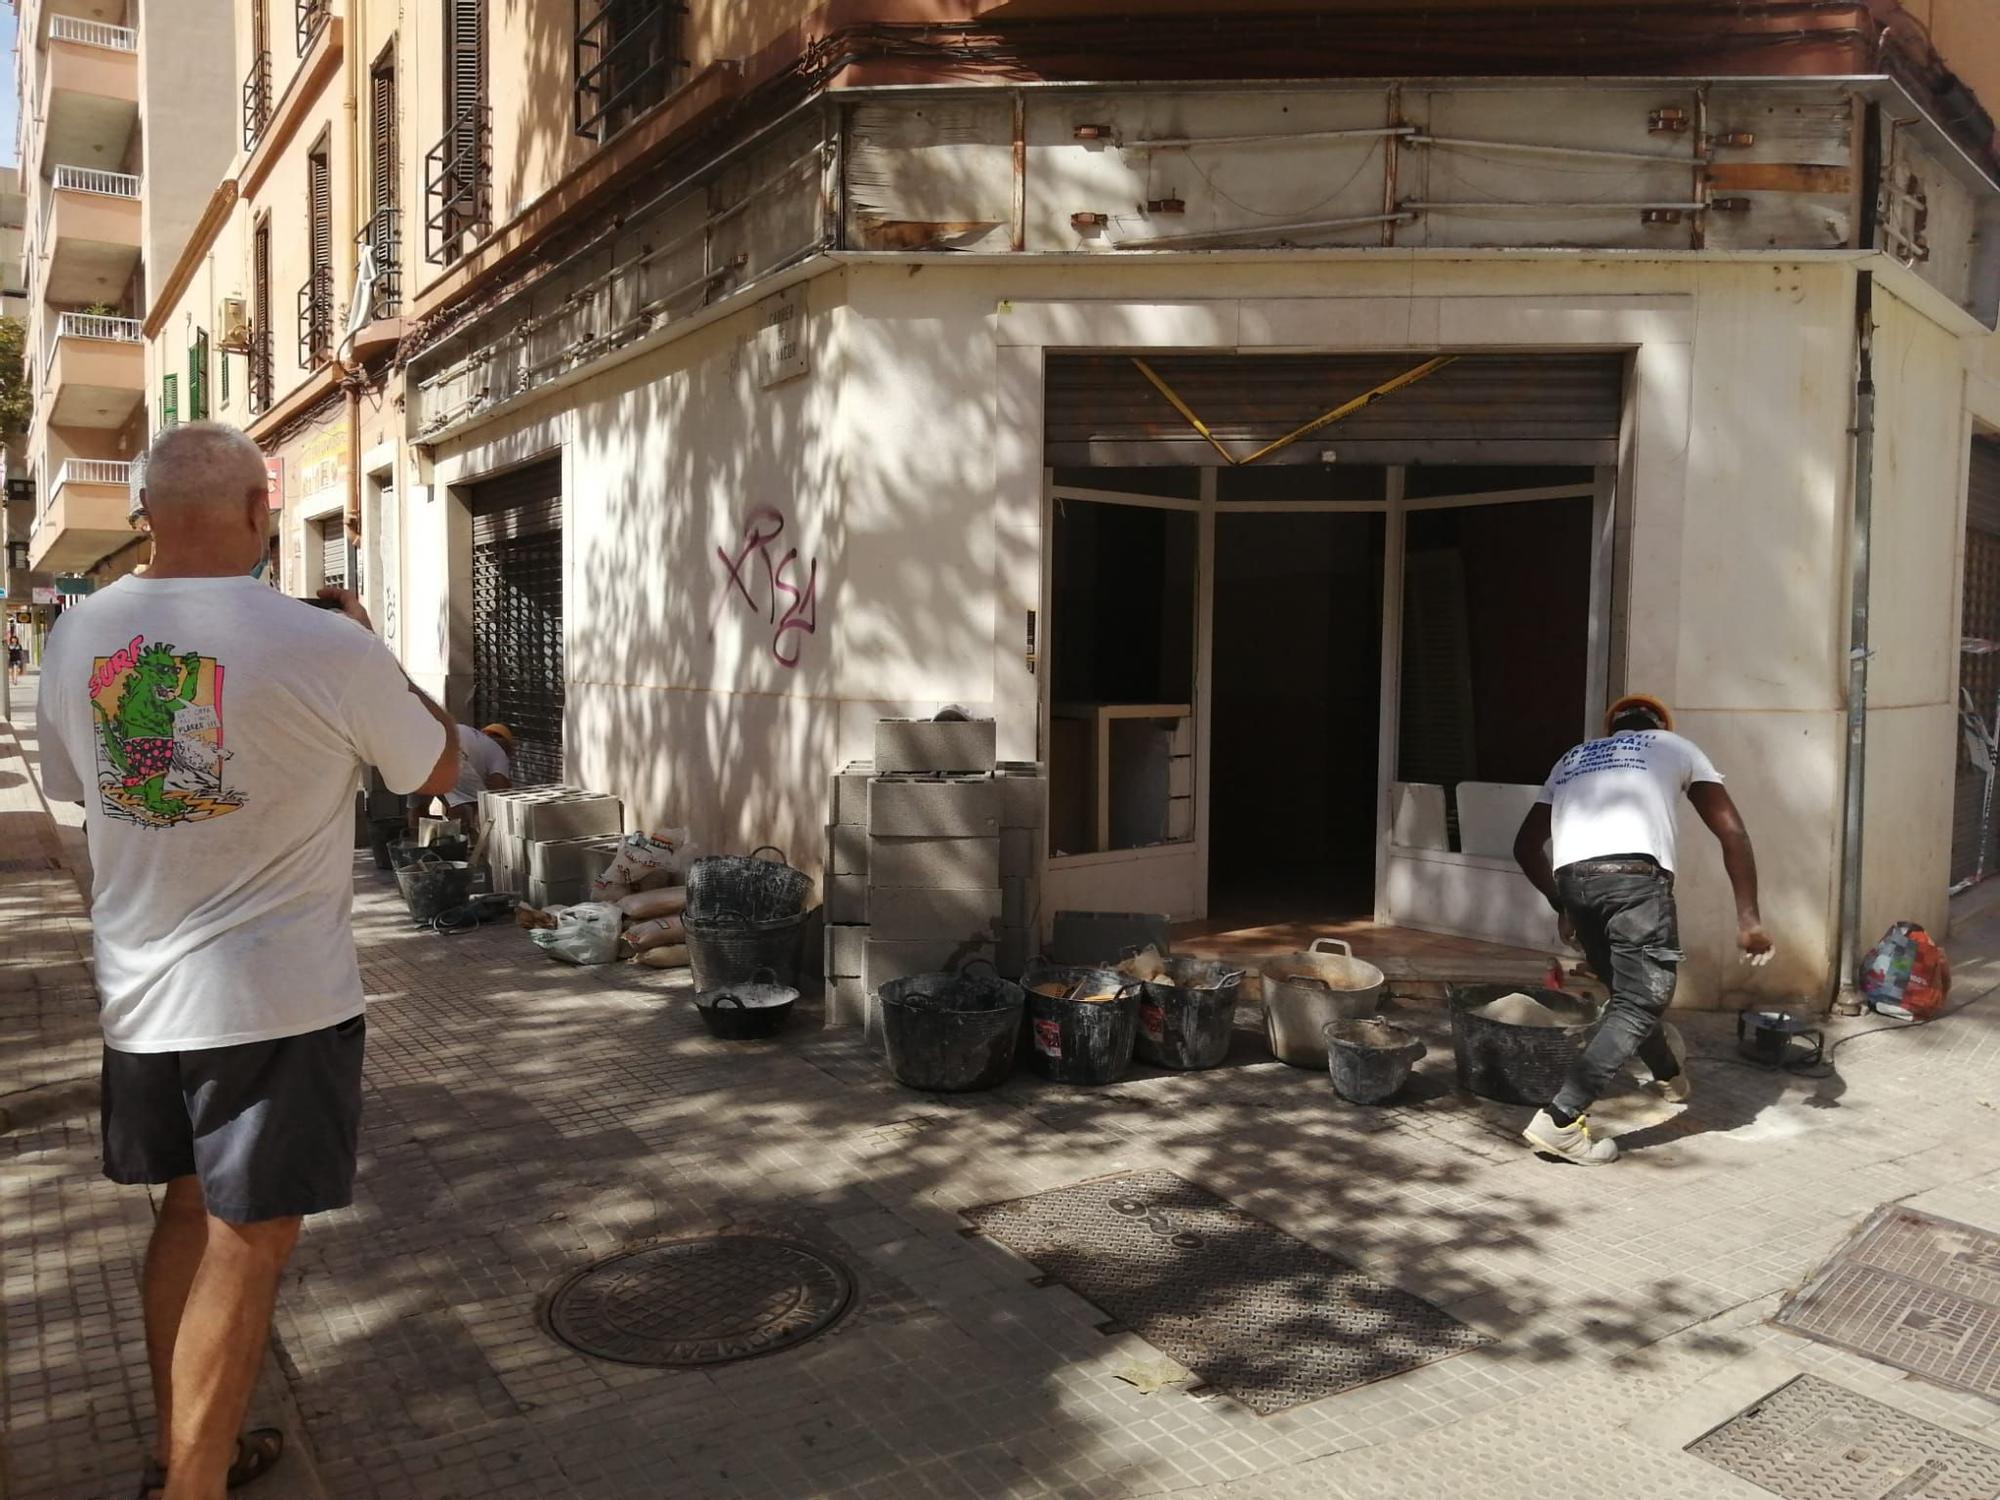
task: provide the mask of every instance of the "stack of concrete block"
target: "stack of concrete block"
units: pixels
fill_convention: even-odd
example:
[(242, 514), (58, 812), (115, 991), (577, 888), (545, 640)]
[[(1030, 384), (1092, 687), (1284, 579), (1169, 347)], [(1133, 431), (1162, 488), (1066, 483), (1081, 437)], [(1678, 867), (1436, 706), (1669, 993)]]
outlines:
[(886, 983), (915, 974), (952, 970), (973, 959), (988, 959), (1004, 974), (1018, 975), (1034, 947), (1038, 829), (1046, 822), (1046, 782), (1036, 765), (996, 766), (993, 721), (879, 721), (873, 762), (853, 762), (833, 777), (827, 870), (827, 937), (828, 1023), (875, 1025), (873, 998)]
[(481, 793), (481, 826), (487, 830), (486, 856), (494, 890), (517, 894), (530, 906), (572, 905), (587, 899), (590, 884), (615, 855), (623, 824), (622, 803), (615, 797), (570, 786), (547, 786)]

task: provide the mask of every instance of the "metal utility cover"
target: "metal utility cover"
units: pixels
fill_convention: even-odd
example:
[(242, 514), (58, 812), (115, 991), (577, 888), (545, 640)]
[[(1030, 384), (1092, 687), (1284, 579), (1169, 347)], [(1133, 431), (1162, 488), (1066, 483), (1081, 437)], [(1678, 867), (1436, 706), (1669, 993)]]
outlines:
[(2000, 1492), (2000, 1451), (1814, 1376), (1804, 1374), (1688, 1447), (1688, 1451), (1787, 1500), (1990, 1500)]
[(566, 1278), (549, 1298), (544, 1320), (556, 1338), (580, 1352), (628, 1364), (689, 1367), (733, 1362), (795, 1346), (825, 1331), (846, 1311), (854, 1288), (848, 1272), (825, 1252), (804, 1243), (769, 1235), (716, 1235), (666, 1243), (610, 1257)]
[(1126, 1328), (1263, 1416), (1413, 1369), (1490, 1342), (1439, 1309), (1382, 1283), (1169, 1172), (1143, 1170), (967, 1211), (969, 1223), (1105, 1310)]
[(2000, 1235), (1893, 1205), (1877, 1212), (1854, 1238), (1776, 1315), (1779, 1325), (1946, 1385), (2000, 1399)]

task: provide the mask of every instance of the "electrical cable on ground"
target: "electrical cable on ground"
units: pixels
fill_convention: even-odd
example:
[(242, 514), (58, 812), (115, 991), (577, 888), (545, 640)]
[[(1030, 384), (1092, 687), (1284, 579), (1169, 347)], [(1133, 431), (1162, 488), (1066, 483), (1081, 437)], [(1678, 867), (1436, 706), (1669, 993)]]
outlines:
[(1838, 1039), (1825, 1049), (1823, 1056), (1809, 1065), (1785, 1063), (1770, 1066), (1739, 1057), (1710, 1054), (1690, 1054), (1690, 1060), (1731, 1065), (1766, 1073), (1781, 1073), (1808, 1079), (1821, 1080), (1838, 1076), (1832, 1060), (1841, 1048), (1864, 1037), (1894, 1032), (1901, 1032), (1930, 1025), (1958, 1013), (1992, 994), (1993, 990), (1984, 990), (1930, 1017), (1871, 1027)]

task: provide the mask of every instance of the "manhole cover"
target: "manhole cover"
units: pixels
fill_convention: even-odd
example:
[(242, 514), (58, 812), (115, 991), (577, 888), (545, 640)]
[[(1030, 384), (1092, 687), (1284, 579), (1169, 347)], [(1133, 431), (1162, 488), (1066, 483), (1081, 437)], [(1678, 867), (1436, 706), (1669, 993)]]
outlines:
[(2000, 1397), (2000, 1236), (1908, 1209), (1892, 1207), (1880, 1211), (1777, 1315), (1779, 1325), (1817, 1340), (1842, 1347), (1944, 1384), (1990, 1397)]
[(1258, 1414), (1270, 1414), (1397, 1374), (1484, 1344), (1488, 1340), (1432, 1305), (1380, 1282), (1169, 1172), (1145, 1170), (968, 1211), (970, 1223), (1109, 1313), (1116, 1321)]
[(2000, 1492), (2000, 1451), (1814, 1376), (1797, 1378), (1690, 1446), (1687, 1450), (1787, 1500), (1989, 1500)]
[(556, 1289), (547, 1308), (547, 1323), (554, 1336), (580, 1352), (624, 1363), (654, 1366), (703, 1366), (750, 1358), (797, 1345), (826, 1330), (846, 1311), (854, 1288), (847, 1271), (822, 1251), (794, 1240), (762, 1235), (717, 1235), (662, 1244), (611, 1257), (569, 1277)]

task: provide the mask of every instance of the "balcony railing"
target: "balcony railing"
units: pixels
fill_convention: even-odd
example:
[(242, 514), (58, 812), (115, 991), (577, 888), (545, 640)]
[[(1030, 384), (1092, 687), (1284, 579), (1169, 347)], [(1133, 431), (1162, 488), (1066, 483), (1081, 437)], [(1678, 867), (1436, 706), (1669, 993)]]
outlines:
[(427, 257), (432, 263), (451, 264), (461, 255), (465, 235), (483, 235), (490, 227), (491, 166), (490, 153), (490, 109), (483, 102), (466, 109), (452, 123), (439, 143), (426, 154)]
[(62, 461), (57, 473), (55, 488), (59, 489), (68, 483), (83, 483), (129, 485), (131, 466), (130, 461), (99, 460), (68, 458)]
[(298, 292), (299, 365), (303, 369), (313, 369), (330, 359), (332, 351), (333, 307), (333, 273), (330, 265), (316, 266)]
[(368, 284), (368, 321), (375, 321), (396, 316), (401, 310), (400, 279), (400, 211), (394, 207), (383, 206), (377, 208), (357, 237), (357, 244), (370, 251), (374, 270), (373, 278)]
[(243, 115), (243, 142), (245, 151), (253, 150), (269, 124), (272, 107), (272, 65), (269, 50), (259, 50), (244, 83), (242, 93)]
[(135, 30), (84, 18), (58, 14), (50, 18), (48, 32), (50, 40), (73, 42), (127, 52), (137, 52), (137, 34)]
[(137, 200), (141, 195), (141, 178), (137, 175), (60, 164), (54, 171), (53, 184), (57, 190), (82, 192)]
[(249, 403), (252, 413), (260, 413), (269, 409), (274, 399), (274, 354), (272, 333), (268, 321), (252, 328), (248, 356), (249, 378)]
[(139, 320), (116, 316), (63, 312), (58, 317), (54, 338), (48, 348), (44, 364), (44, 379), (46, 383), (55, 362), (61, 340), (71, 338), (94, 339), (136, 344), (142, 341), (142, 324)]
[(296, 0), (296, 38), (298, 55), (303, 58), (310, 50), (319, 33), (323, 28), (330, 14), (332, 0)]

